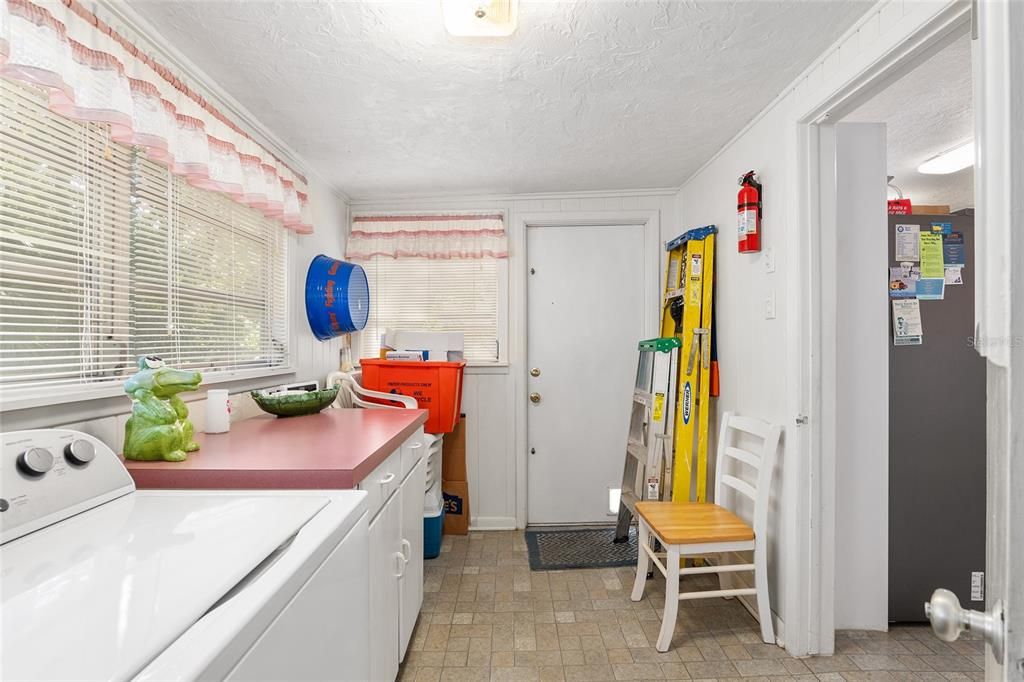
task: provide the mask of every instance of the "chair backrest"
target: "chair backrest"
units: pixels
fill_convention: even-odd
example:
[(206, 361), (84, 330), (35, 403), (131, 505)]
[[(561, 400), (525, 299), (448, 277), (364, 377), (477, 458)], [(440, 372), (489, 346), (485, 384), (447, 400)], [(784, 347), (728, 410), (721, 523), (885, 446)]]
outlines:
[[(361, 372), (357, 370), (349, 373), (341, 372), (333, 372), (327, 377), (326, 386), (332, 386), (340, 383), (341, 389), (331, 407), (345, 407), (346, 403), (342, 393), (347, 392), (348, 402), (354, 407), (359, 407), (369, 409), (416, 409), (418, 404), (415, 398), (401, 395), (383, 393), (363, 388), (361, 384)], [(375, 400), (389, 401), (393, 404), (383, 404)]]
[[(727, 412), (722, 417), (717, 450), (715, 480), (715, 501), (723, 506), (724, 487), (746, 497), (754, 504), (753, 525), (756, 538), (763, 539), (765, 535), (772, 477), (781, 433), (781, 426), (758, 419)], [(752, 484), (733, 473), (735, 462), (741, 462), (756, 471), (756, 482)], [(753, 450), (740, 447), (736, 444), (744, 433), (747, 437), (743, 442), (760, 441), (760, 446)]]

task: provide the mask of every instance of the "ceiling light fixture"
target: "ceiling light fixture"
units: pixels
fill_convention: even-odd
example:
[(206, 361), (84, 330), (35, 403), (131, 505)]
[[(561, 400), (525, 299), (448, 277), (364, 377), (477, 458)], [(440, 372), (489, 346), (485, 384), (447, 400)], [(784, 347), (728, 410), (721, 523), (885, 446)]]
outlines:
[(918, 168), (918, 172), (925, 174), (950, 174), (974, 165), (975, 143), (971, 141), (947, 151), (922, 163)]
[(511, 35), (517, 28), (518, 0), (440, 0), (445, 28), (448, 33), (454, 36), (479, 37), (505, 37)]

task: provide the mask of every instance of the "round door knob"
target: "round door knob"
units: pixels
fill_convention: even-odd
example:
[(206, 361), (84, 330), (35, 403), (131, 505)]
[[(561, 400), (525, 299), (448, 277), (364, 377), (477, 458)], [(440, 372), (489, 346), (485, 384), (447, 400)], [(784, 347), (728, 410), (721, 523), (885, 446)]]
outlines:
[(52, 469), (54, 462), (54, 458), (52, 454), (48, 449), (39, 447), (34, 447), (28, 449), (19, 456), (17, 460), (18, 467), (26, 474), (34, 477), (43, 475)]
[(925, 612), (931, 623), (934, 632), (939, 639), (949, 642), (956, 641), (963, 629), (962, 612), (961, 606), (956, 595), (947, 589), (938, 589), (933, 594), (930, 601), (925, 604)]
[(539, 368), (535, 367), (530, 370), (530, 375), (534, 377), (538, 377), (541, 375), (541, 371)]
[(537, 392), (532, 392), (529, 396), (530, 401), (535, 404), (539, 403), (541, 400), (541, 394)]
[(64, 455), (72, 464), (81, 465), (85, 465), (92, 461), (95, 457), (95, 448), (93, 444), (87, 440), (83, 439), (76, 439), (64, 447)]

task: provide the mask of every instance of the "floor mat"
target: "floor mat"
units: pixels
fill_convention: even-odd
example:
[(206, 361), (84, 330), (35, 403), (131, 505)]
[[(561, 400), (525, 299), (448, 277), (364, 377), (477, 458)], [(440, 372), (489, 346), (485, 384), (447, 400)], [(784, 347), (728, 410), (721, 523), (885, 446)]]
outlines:
[(637, 527), (630, 527), (628, 542), (614, 543), (615, 527), (552, 530), (538, 529), (526, 529), (525, 534), (531, 570), (537, 571), (585, 568), (608, 568), (635, 565), (637, 561)]

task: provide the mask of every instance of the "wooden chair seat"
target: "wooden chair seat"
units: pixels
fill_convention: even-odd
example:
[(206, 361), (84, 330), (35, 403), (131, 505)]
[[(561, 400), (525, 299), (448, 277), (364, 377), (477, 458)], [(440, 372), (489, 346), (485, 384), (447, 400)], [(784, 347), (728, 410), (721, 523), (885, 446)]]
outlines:
[(637, 513), (647, 522), (654, 534), (666, 544), (679, 545), (751, 541), (755, 536), (753, 529), (731, 511), (716, 504), (703, 503), (646, 501), (636, 503)]

